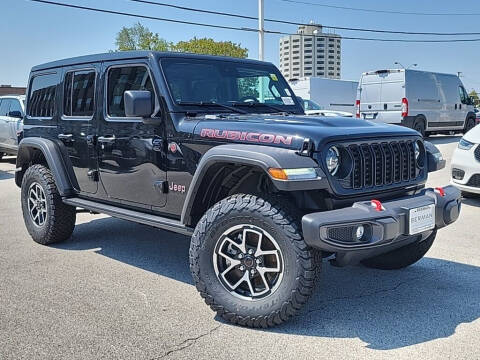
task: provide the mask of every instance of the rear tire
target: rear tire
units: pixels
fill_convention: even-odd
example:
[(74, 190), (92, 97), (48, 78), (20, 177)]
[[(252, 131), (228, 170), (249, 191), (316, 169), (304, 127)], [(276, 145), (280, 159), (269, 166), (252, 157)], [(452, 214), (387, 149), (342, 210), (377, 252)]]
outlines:
[(2, 159), (5, 154), (1, 152), (0, 153), (0, 160), (2, 160)]
[(76, 215), (76, 211), (75, 207), (64, 204), (56, 186), (53, 176), (49, 169), (42, 165), (37, 164), (32, 166), (27, 169), (22, 180), (21, 193), (21, 197), (23, 216), (26, 227), (33, 240), (39, 244), (46, 245), (63, 241), (69, 238), (73, 232), (75, 225)]
[(467, 119), (463, 133), (465, 134), (469, 131), (475, 127), (475, 119), (471, 118)]
[(379, 255), (369, 259), (363, 260), (362, 264), (370, 268), (389, 270), (401, 269), (411, 265), (422, 259), (431, 247), (436, 237), (436, 229), (427, 239), (420, 242), (416, 242), (384, 254)]
[[(220, 201), (207, 211), (196, 226), (191, 242), (190, 251), (190, 268), (197, 289), (206, 302), (218, 315), (235, 324), (251, 327), (268, 327), (281, 324), (296, 314), (307, 301), (313, 291), (321, 260), (321, 254), (307, 246), (303, 239), (300, 222), (273, 198), (263, 199), (254, 195), (237, 194)], [(265, 251), (270, 255), (262, 255)], [(264, 272), (265, 268), (271, 271)]]

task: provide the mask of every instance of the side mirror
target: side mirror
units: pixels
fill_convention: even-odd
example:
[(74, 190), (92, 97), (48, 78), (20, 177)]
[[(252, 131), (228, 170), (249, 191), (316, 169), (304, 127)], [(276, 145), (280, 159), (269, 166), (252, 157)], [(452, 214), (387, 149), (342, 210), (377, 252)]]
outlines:
[(125, 113), (127, 117), (137, 117), (146, 118), (151, 117), (153, 111), (153, 106), (152, 95), (150, 91), (133, 90), (129, 90), (124, 92), (124, 101)]
[(15, 118), (22, 119), (23, 117), (22, 113), (19, 111), (10, 111), (8, 114), (9, 117)]

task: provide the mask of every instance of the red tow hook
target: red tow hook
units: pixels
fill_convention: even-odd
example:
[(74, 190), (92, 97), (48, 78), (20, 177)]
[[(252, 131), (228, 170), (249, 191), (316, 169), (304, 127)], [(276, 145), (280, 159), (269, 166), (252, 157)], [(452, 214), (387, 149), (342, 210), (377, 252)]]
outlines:
[(371, 206), (375, 208), (376, 211), (381, 212), (379, 211), (383, 211), (385, 210), (382, 204), (379, 200), (371, 200)]
[(437, 187), (434, 189), (435, 193), (437, 193), (442, 197), (446, 196), (445, 195), (445, 190), (441, 187)]

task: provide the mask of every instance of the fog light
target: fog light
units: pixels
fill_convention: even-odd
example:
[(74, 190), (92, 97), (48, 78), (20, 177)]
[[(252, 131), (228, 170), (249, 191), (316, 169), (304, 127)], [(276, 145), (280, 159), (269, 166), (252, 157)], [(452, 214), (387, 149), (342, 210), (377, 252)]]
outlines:
[(356, 232), (356, 237), (357, 241), (361, 240), (363, 236), (365, 231), (364, 226), (361, 225), (357, 227)]

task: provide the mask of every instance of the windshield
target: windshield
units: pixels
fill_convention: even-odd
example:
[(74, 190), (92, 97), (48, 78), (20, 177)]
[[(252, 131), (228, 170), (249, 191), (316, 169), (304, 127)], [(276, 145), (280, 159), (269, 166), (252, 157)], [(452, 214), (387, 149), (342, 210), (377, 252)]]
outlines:
[[(189, 105), (214, 103), (228, 105), (258, 104), (273, 105), (273, 107), (263, 106), (253, 107), (242, 107), (242, 109), (252, 112), (274, 112), (278, 111), (301, 112), (294, 99), (294, 95), (290, 91), (286, 82), (277, 69), (272, 65), (241, 62), (203, 59), (171, 58), (160, 60), (173, 100), (180, 105)], [(222, 108), (216, 107), (217, 111)]]

